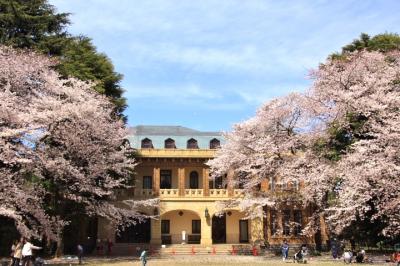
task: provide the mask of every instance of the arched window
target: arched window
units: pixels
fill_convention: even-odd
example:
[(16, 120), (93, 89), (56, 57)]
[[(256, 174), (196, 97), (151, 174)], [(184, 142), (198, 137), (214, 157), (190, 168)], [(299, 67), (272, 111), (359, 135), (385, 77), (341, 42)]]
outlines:
[(168, 149), (174, 149), (176, 148), (175, 143), (175, 141), (173, 139), (169, 138), (165, 140), (165, 148)]
[(152, 140), (148, 138), (146, 138), (142, 140), (141, 143), (141, 148), (145, 149), (149, 149), (153, 148)]
[(192, 171), (190, 174), (190, 189), (198, 189), (199, 187), (199, 176), (197, 172), (196, 171)]
[(220, 141), (217, 139), (215, 138), (211, 140), (210, 143), (210, 149), (216, 149), (220, 147)]
[(196, 139), (191, 138), (191, 140), (190, 138), (187, 142), (187, 149), (198, 149), (198, 143)]

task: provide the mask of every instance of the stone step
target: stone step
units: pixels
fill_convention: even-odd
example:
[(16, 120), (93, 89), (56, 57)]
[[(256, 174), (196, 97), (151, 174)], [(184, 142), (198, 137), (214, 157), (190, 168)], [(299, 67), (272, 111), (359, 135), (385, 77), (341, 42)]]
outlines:
[(178, 244), (168, 245), (164, 247), (160, 245), (138, 244), (128, 244), (118, 243), (114, 245), (112, 252), (113, 255), (122, 256), (139, 256), (142, 250), (145, 248), (148, 250), (151, 255), (159, 255), (163, 256), (170, 255), (191, 255), (195, 254), (200, 255), (207, 255), (212, 254), (212, 255), (247, 254), (252, 254), (252, 246), (248, 244), (218, 244), (207, 246), (196, 244), (184, 244), (186, 245)]

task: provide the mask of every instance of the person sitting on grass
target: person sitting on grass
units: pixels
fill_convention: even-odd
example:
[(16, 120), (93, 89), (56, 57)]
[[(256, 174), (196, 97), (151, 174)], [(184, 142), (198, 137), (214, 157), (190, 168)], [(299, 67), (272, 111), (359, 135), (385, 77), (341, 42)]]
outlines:
[(365, 252), (366, 251), (362, 250), (361, 251), (357, 253), (356, 258), (355, 258), (357, 263), (364, 263), (365, 259)]
[(351, 265), (352, 261), (353, 254), (350, 250), (346, 250), (348, 251), (345, 251), (343, 255), (344, 263), (348, 264), (350, 263)]
[(294, 262), (301, 263), (299, 262), (306, 264), (308, 260), (307, 261), (308, 251), (307, 246), (304, 244), (303, 244), (300, 250), (296, 253), (295, 252), (294, 258)]

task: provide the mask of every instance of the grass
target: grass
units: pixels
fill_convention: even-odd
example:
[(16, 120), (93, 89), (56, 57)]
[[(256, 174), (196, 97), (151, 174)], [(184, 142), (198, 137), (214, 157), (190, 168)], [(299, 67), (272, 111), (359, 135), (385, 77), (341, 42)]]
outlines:
[[(241, 266), (252, 265), (275, 266), (279, 266), (302, 265), (300, 264), (295, 264), (291, 261), (283, 262), (277, 259), (268, 259), (268, 260), (260, 258), (255, 259), (250, 257), (245, 258), (211, 257), (205, 257), (189, 258), (179, 257), (181, 258), (167, 259), (152, 259), (147, 261), (147, 266), (203, 266), (207, 265), (226, 266)], [(112, 263), (114, 262), (94, 262), (88, 265), (104, 266), (108, 265), (113, 266), (137, 266), (142, 265), (140, 261), (136, 260), (134, 261), (118, 262)], [(307, 265), (335, 266), (344, 264), (342, 261), (337, 262), (329, 261), (324, 261), (312, 260), (307, 263)]]

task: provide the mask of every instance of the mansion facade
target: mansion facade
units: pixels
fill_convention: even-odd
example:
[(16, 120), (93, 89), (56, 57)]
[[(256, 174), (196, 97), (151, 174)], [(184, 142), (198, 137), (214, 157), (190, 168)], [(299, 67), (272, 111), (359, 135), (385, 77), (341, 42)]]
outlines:
[[(301, 230), (312, 213), (312, 207), (302, 208), (293, 204), (284, 205), (276, 209), (265, 208), (266, 218), (247, 219), (245, 214), (236, 209), (230, 209), (221, 214), (217, 213), (216, 202), (241, 197), (241, 189), (230, 185), (229, 179), (235, 177), (233, 172), (214, 180), (210, 179), (209, 169), (206, 163), (215, 156), (217, 150), (224, 141), (223, 136), (218, 132), (204, 132), (178, 126), (136, 126), (131, 129), (132, 134), (129, 138), (131, 145), (137, 150), (136, 159), (138, 163), (135, 169), (134, 188), (118, 192), (119, 199), (137, 199), (160, 198), (159, 208), (143, 210), (144, 213), (158, 217), (129, 227), (117, 235), (117, 229), (106, 220), (99, 220), (97, 239), (108, 239), (114, 243), (116, 248), (132, 244), (144, 244), (157, 246), (175, 244), (197, 244), (208, 247), (217, 244), (267, 243), (272, 246), (281, 244), (284, 238), (293, 244), (299, 244), (306, 243), (312, 245), (325, 242), (327, 237), (325, 231), (319, 232), (319, 236), (307, 237), (301, 235)], [(261, 189), (275, 194), (278, 187), (273, 180), (261, 184)], [(293, 186), (284, 193), (295, 193), (299, 186)]]

